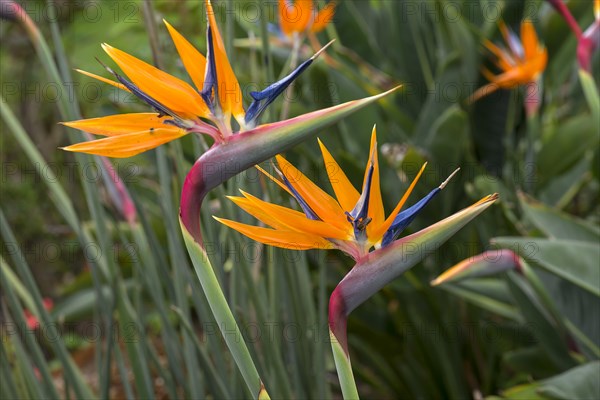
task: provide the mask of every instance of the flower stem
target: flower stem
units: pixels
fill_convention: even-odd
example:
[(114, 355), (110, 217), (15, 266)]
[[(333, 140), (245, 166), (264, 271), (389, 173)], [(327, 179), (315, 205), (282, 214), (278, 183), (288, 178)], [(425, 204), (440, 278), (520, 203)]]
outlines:
[(188, 231), (182, 222), (181, 227), (185, 243), (189, 253), (198, 278), (200, 281), (216, 321), (223, 335), (225, 341), (251, 393), (256, 395), (267, 396), (264, 387), (242, 335), (231, 310), (224, 295), (219, 282), (215, 274), (206, 252)]
[(337, 372), (344, 400), (353, 399), (359, 399), (358, 391), (355, 382), (348, 350), (347, 339), (347, 311), (341, 287), (337, 286), (330, 297), (329, 308), (329, 334)]
[(344, 400), (353, 399), (359, 399), (358, 392), (352, 371), (352, 368), (349, 356), (344, 350), (336, 337), (330, 329), (330, 336), (333, 354), (337, 372), (343, 397)]

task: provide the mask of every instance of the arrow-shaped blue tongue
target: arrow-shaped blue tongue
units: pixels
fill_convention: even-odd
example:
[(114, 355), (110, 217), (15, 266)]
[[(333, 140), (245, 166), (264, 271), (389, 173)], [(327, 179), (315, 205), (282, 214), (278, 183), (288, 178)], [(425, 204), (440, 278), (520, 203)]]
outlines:
[(420, 212), (447, 184), (450, 180), (460, 169), (460, 168), (454, 171), (440, 186), (436, 188), (415, 204), (409, 208), (399, 213), (395, 218), (389, 229), (385, 233), (382, 240), (381, 247), (385, 247), (397, 239), (402, 232), (415, 218)]
[(300, 64), (297, 68), (288, 75), (259, 92), (255, 91), (251, 92), (250, 94), (254, 101), (250, 105), (245, 115), (245, 122), (249, 128), (256, 126), (261, 115), (272, 102), (282, 93), (286, 90), (289, 85), (303, 73), (312, 63), (334, 40), (332, 40), (309, 59)]

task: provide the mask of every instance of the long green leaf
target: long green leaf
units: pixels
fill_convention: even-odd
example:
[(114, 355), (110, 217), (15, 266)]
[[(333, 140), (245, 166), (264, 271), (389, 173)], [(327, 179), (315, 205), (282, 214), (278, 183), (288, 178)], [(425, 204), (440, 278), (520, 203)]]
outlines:
[(545, 306), (543, 301), (534, 290), (526, 278), (513, 271), (508, 271), (509, 285), (514, 297), (516, 303), (529, 325), (532, 333), (539, 343), (546, 351), (556, 367), (561, 368), (566, 368), (571, 367), (576, 363), (569, 354), (567, 346), (566, 338), (562, 333), (557, 321), (552, 318), (552, 310), (548, 310)]
[(563, 239), (596, 243), (600, 240), (600, 230), (598, 227), (577, 219), (567, 214), (552, 209), (540, 203), (535, 203), (525, 197), (521, 197), (521, 204), (525, 214), (535, 226), (551, 239)]
[(594, 361), (571, 369), (557, 376), (548, 379), (544, 381), (538, 390), (538, 392), (553, 399), (569, 400), (576, 399), (596, 399), (600, 398), (600, 361)]
[(499, 237), (493, 239), (493, 243), (499, 246), (513, 250), (529, 262), (573, 283), (600, 297), (600, 268), (598, 268), (598, 260), (600, 260), (600, 249), (596, 243), (592, 243), (568, 240), (556, 240), (515, 237)]
[(207, 298), (220, 330), (223, 334), (226, 343), (243, 376), (247, 386), (253, 396), (257, 397), (261, 390), (261, 380), (242, 335), (221, 288), (212, 266), (205, 251), (193, 238), (182, 224), (182, 229), (184, 240), (192, 261), (195, 270)]

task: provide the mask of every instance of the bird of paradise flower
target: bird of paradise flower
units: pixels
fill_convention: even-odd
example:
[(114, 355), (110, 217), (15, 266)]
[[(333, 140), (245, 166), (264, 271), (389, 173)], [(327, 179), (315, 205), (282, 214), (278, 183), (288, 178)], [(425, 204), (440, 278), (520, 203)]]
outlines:
[[(124, 114), (67, 122), (63, 125), (108, 137), (96, 141), (74, 144), (63, 149), (68, 151), (83, 152), (114, 157), (130, 157), (191, 133), (208, 134), (217, 144), (226, 142), (233, 134), (245, 132), (256, 127), (265, 109), (324, 51), (328, 44), (284, 78), (259, 92), (250, 92), (253, 100), (248, 109), (244, 110), (241, 89), (227, 56), (222, 38), (217, 28), (211, 3), (207, 1), (207, 11), (209, 22), (207, 30), (208, 51), (206, 58), (170, 24), (164, 21), (188, 74), (195, 85), (196, 89), (186, 82), (108, 44), (103, 44), (102, 48), (116, 63), (128, 78), (122, 76), (109, 67), (104, 66), (118, 81), (114, 81), (85, 71), (79, 72), (130, 92), (154, 109), (155, 113), (140, 113)], [(235, 130), (232, 124), (232, 116), (240, 128)]]
[[(469, 101), (473, 102), (499, 89), (511, 89), (523, 85), (536, 84), (547, 64), (547, 50), (539, 41), (533, 23), (529, 20), (524, 20), (521, 25), (521, 38), (508, 28), (504, 22), (499, 23), (500, 29), (508, 48), (501, 47), (486, 39), (483, 44), (486, 48), (495, 58), (495, 64), (502, 72), (495, 74), (485, 68), (481, 71), (490, 82), (474, 92)], [(534, 91), (536, 95), (540, 93)]]
[[(84, 71), (80, 72), (129, 92), (153, 108), (154, 112), (117, 115), (69, 122), (63, 124), (107, 138), (68, 146), (64, 150), (116, 157), (130, 157), (191, 133), (208, 134), (215, 140), (212, 147), (200, 156), (186, 176), (182, 189), (180, 208), (180, 221), (185, 244), (214, 316), (220, 327), (233, 327), (239, 329), (207, 256), (201, 235), (200, 210), (203, 199), (209, 191), (233, 176), (299, 143), (325, 126), (330, 125), (393, 92), (396, 88), (377, 95), (345, 103), (273, 123), (260, 124), (260, 118), (265, 110), (316, 58), (327, 46), (293, 70), (290, 74), (259, 92), (250, 92), (253, 102), (244, 110), (240, 87), (227, 56), (210, 0), (206, 0), (208, 56), (203, 56), (174, 28), (165, 22), (185, 67), (197, 90), (187, 83), (124, 52), (107, 45), (102, 47), (119, 66), (127, 78), (104, 66), (117, 80), (112, 80)], [(224, 335), (225, 341), (250, 391), (261, 398), (269, 398), (245, 342), (233, 339), (235, 335)]]
[(318, 10), (313, 0), (297, 0), (293, 2), (286, 0), (279, 0), (278, 5), (279, 23), (279, 27), (284, 37), (291, 41), (297, 36), (301, 36), (305, 34), (315, 34), (323, 31), (332, 20), (335, 14), (336, 3), (333, 0), (320, 10)]
[[(259, 227), (217, 217), (218, 221), (252, 239), (265, 244), (284, 248), (300, 250), (315, 249), (340, 249), (356, 260), (356, 264), (346, 275), (331, 294), (329, 304), (329, 325), (332, 347), (344, 398), (359, 398), (351, 367), (346, 334), (347, 317), (353, 310), (391, 281), (414, 265), (497, 200), (497, 194), (487, 196), (470, 206), (441, 221), (404, 238), (400, 238), (401, 234), (432, 199), (441, 192), (458, 169), (436, 188), (409, 208), (401, 211), (424, 170), (424, 165), (390, 215), (385, 218), (380, 185), (376, 132), (374, 127), (371, 138), (370, 155), (364, 176), (361, 194), (356, 190), (324, 145), (319, 141), (330, 182), (336, 197), (334, 198), (320, 188), (281, 156), (277, 156), (277, 178), (260, 168), (262, 172), (288, 193), (298, 204), (300, 211), (269, 203), (243, 191), (243, 197), (229, 197), (232, 201), (245, 211), (269, 227)], [(406, 252), (406, 245), (421, 250)]]
[[(315, 249), (340, 249), (358, 261), (365, 257), (373, 249), (381, 249), (393, 243), (430, 201), (440, 193), (459, 169), (455, 170), (450, 176), (428, 194), (406, 210), (401, 211), (426, 167), (426, 162), (422, 167), (399, 202), (389, 216), (385, 218), (379, 175), (379, 167), (377, 149), (376, 128), (373, 128), (370, 146), (370, 156), (364, 175), (362, 193), (358, 192), (322, 142), (318, 140), (330, 182), (336, 197), (331, 196), (315, 184), (281, 155), (276, 156), (277, 165), (275, 169), (279, 179), (257, 165), (259, 170), (288, 193), (297, 203), (302, 211), (298, 211), (264, 201), (242, 190), (242, 197), (234, 196), (229, 197), (235, 204), (270, 228), (249, 225), (226, 219), (214, 217), (218, 221), (259, 242), (278, 247), (300, 250)], [(491, 200), (489, 196), (481, 201)]]

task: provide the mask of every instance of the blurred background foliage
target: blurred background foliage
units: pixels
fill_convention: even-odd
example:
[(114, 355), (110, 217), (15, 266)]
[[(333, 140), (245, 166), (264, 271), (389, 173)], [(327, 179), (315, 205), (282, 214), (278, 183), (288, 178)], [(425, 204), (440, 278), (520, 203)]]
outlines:
[[(318, 134), (358, 188), (362, 179), (371, 127), (376, 123), (382, 158), (382, 186), (386, 210), (391, 210), (425, 160), (430, 164), (411, 199), (422, 197), (460, 165), (462, 172), (408, 229), (411, 233), (443, 218), (487, 194), (499, 191), (501, 202), (474, 221), (440, 249), (355, 311), (349, 319), (350, 352), (359, 389), (364, 398), (476, 399), (497, 396), (509, 398), (599, 398), (600, 351), (599, 202), (599, 123), (593, 100), (585, 97), (575, 57), (576, 40), (562, 18), (544, 1), (363, 1), (339, 0), (334, 21), (317, 39), (322, 43), (336, 37), (337, 43), (294, 85), (290, 116), (373, 94), (402, 82), (404, 90)], [(139, 224), (126, 225), (112, 205), (91, 158), (76, 159), (57, 148), (83, 136), (58, 125), (60, 96), (79, 106), (85, 118), (147, 109), (142, 104), (108, 86), (74, 73), (63, 88), (49, 78), (20, 24), (2, 20), (0, 27), (2, 98), (46, 162), (42, 165), (25, 153), (12, 125), (3, 117), (1, 141), (2, 179), (2, 382), (2, 397), (51, 396), (51, 385), (62, 398), (82, 380), (97, 396), (132, 397), (152, 394), (159, 398), (250, 397), (214, 324), (202, 292), (190, 267), (177, 224), (177, 208), (183, 176), (202, 150), (203, 143), (190, 135), (160, 150), (113, 162), (138, 206)], [(341, 253), (295, 252), (265, 248), (213, 222), (211, 214), (247, 222), (252, 220), (223, 197), (240, 189), (283, 202), (286, 196), (249, 170), (214, 191), (205, 206), (204, 230), (210, 257), (273, 398), (340, 398), (327, 332), (326, 311), (328, 295), (353, 264)], [(188, 79), (161, 19), (165, 18), (204, 53), (206, 24), (201, 1), (152, 1), (155, 20), (147, 21), (140, 1), (55, 1), (21, 2), (56, 52), (59, 36), (67, 57), (55, 52), (58, 65), (104, 74), (95, 57), (107, 62), (99, 44), (106, 42), (151, 63), (152, 56), (147, 23), (157, 26), (161, 62), (167, 72)], [(480, 43), (484, 38), (499, 41), (499, 15), (516, 31), (523, 17), (531, 17), (549, 53), (532, 163), (524, 163), (529, 128), (522, 104), (528, 98), (524, 90), (499, 91), (471, 105), (466, 98), (485, 81), (479, 71), (487, 61)], [(244, 94), (270, 83), (261, 37), (261, 18), (277, 25), (276, 1), (215, 1), (218, 19)], [(454, 264), (493, 246), (512, 249), (529, 262), (548, 296), (543, 302), (522, 280), (506, 274), (430, 288), (429, 281)], [(41, 318), (39, 304), (24, 271), (30, 267), (41, 295), (54, 300), (49, 319), (70, 334), (60, 336), (68, 353), (46, 335), (16, 335), (11, 327), (23, 306)], [(295, 147), (286, 156), (311, 178), (329, 191), (316, 140)], [(80, 226), (93, 240), (87, 244), (65, 219), (48, 185), (61, 186), (76, 211)], [(290, 50), (271, 32), (270, 41), (274, 78), (288, 71)], [(583, 28), (593, 21), (591, 1), (566, 2)], [(92, 272), (100, 257), (117, 269), (114, 282)], [(120, 295), (130, 299), (130, 321), (117, 312)], [(598, 55), (593, 58), (591, 93), (599, 80)], [(283, 100), (277, 100), (268, 118), (276, 121)], [(135, 340), (128, 340), (126, 322), (134, 322)], [(49, 18), (49, 7), (56, 7), (57, 19)], [(60, 33), (53, 37), (52, 20)], [(92, 197), (102, 206), (94, 211)], [(76, 367), (68, 368), (69, 353)], [(92, 183), (87, 193), (82, 180)], [(312, 52), (307, 41), (304, 56)]]

